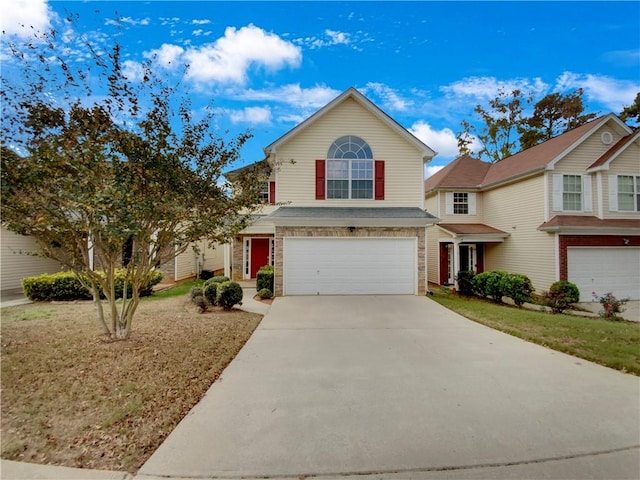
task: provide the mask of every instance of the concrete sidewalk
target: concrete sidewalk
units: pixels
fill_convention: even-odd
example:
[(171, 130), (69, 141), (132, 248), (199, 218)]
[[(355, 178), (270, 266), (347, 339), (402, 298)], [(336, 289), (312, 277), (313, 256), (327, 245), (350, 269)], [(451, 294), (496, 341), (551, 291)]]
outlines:
[(286, 297), (276, 299), (253, 336), (211, 389), (137, 473), (137, 480), (168, 478), (281, 478), (314, 477), (330, 479), (356, 475), (366, 478), (638, 478), (640, 474), (640, 379), (526, 342), (471, 322), (423, 297), (401, 296), (361, 297)]

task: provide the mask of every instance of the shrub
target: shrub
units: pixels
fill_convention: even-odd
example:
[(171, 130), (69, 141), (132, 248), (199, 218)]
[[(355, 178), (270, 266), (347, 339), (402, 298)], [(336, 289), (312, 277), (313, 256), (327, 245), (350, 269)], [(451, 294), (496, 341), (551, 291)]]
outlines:
[(198, 295), (197, 295), (192, 298), (192, 302), (197, 306), (199, 307), (200, 313), (202, 313), (206, 312), (207, 308), (207, 302), (205, 298), (202, 294)]
[(205, 285), (203, 289), (203, 295), (206, 300), (210, 305), (215, 306), (217, 299), (217, 289), (218, 283), (213, 282)]
[(463, 295), (470, 296), (474, 295), (473, 280), (476, 274), (472, 271), (460, 271), (457, 276), (458, 288), (458, 292)]
[(526, 302), (531, 301), (534, 291), (531, 281), (528, 277), (522, 274), (512, 274), (510, 273), (503, 276), (501, 282), (502, 283), (501, 288), (505, 296), (511, 298), (517, 306), (521, 306)]
[(543, 293), (543, 305), (550, 307), (553, 313), (561, 313), (572, 306), (572, 304), (579, 301), (579, 289), (575, 284), (568, 281), (563, 280), (555, 282), (551, 285), (550, 290)]
[(272, 293), (274, 289), (274, 266), (265, 265), (259, 269), (256, 278), (256, 287), (258, 291), (265, 289), (269, 289)]
[(257, 295), (262, 299), (271, 299), (273, 296), (273, 294), (271, 290), (267, 288), (263, 288), (257, 292)]
[(497, 270), (495, 271), (484, 272), (475, 276), (473, 282), (474, 290), (483, 297), (489, 297), (498, 303), (502, 303), (502, 297), (505, 296), (505, 288), (506, 284), (504, 278), (507, 274), (506, 272)]
[(198, 296), (204, 296), (203, 288), (194, 286), (194, 287), (191, 288), (189, 294), (190, 298), (192, 301)]
[[(75, 273), (67, 271), (50, 274), (43, 274), (22, 279), (22, 286), (24, 294), (31, 300), (38, 301), (88, 300), (93, 298), (92, 293), (86, 288), (82, 284)], [(139, 291), (140, 296), (146, 296), (151, 295), (153, 287), (162, 280), (162, 274), (158, 271), (153, 271), (150, 275), (144, 287)], [(116, 298), (121, 298), (124, 287), (126, 270), (122, 269), (116, 269), (114, 278)], [(130, 299), (132, 293), (131, 285), (127, 285), (127, 295)], [(100, 296), (104, 299), (104, 293), (100, 289)]]
[(87, 300), (92, 298), (91, 294), (81, 283), (77, 276), (72, 272), (64, 271), (51, 274), (43, 274), (24, 278), (21, 280), (23, 292), (30, 300), (37, 301), (68, 300)]
[(223, 307), (224, 310), (231, 310), (232, 307), (237, 304), (241, 304), (243, 296), (243, 291), (240, 285), (234, 281), (229, 281), (218, 284), (217, 291), (216, 304)]
[(599, 303), (603, 306), (603, 310), (598, 313), (602, 317), (609, 320), (613, 320), (618, 318), (618, 314), (622, 313), (626, 310), (623, 307), (629, 299), (627, 298), (622, 299), (618, 299), (614, 296), (612, 292), (609, 292), (599, 298), (594, 293), (594, 297), (598, 298)]
[(214, 276), (208, 279), (205, 283), (205, 285), (209, 285), (213, 283), (217, 284), (230, 281), (229, 277), (228, 277), (221, 275), (219, 276)]

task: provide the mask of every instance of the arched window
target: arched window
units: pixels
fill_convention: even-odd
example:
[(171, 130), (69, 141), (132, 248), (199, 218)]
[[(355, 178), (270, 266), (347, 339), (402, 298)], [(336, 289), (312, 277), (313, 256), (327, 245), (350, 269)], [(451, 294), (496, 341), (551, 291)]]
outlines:
[(327, 156), (327, 199), (372, 199), (374, 186), (374, 164), (372, 150), (364, 140), (356, 136), (343, 136), (334, 141), (330, 147)]

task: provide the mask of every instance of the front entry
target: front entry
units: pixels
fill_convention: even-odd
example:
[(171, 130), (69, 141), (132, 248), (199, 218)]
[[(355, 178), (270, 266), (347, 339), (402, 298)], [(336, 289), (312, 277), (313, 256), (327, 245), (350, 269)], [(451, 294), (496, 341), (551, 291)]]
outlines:
[(456, 244), (450, 243), (440, 243), (440, 283), (443, 285), (454, 285), (457, 273), (461, 271), (472, 271), (476, 273), (483, 273), (483, 253), (482, 244), (458, 244), (458, 265), (454, 267)]
[(250, 278), (256, 278), (258, 270), (263, 266), (270, 264), (270, 238), (252, 238), (250, 242)]

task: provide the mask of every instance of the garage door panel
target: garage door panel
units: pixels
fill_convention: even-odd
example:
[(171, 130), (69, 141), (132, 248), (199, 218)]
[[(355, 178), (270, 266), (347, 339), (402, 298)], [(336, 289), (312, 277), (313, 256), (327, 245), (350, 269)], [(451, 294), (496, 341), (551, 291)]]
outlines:
[(617, 248), (598, 247), (590, 248), (567, 248), (568, 280), (576, 284), (579, 288), (581, 301), (592, 301), (592, 291), (601, 296), (608, 292), (612, 292), (616, 297), (621, 298), (625, 297), (633, 299), (640, 299), (640, 249), (635, 247)]
[(416, 238), (391, 239), (369, 238), (346, 239), (342, 238), (316, 238), (310, 239), (286, 238), (284, 245), (284, 295), (391, 294), (414, 294), (416, 278)]

